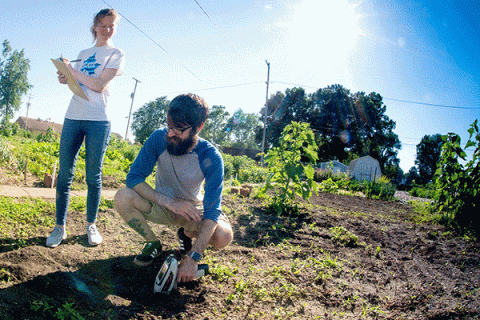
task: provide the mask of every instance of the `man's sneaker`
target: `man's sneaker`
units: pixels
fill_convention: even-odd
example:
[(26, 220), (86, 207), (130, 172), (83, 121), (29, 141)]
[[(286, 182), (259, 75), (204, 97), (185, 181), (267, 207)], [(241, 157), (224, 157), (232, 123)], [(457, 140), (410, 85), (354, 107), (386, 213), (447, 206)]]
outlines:
[(103, 240), (97, 229), (95, 224), (93, 224), (86, 227), (86, 228), (88, 239), (89, 244), (93, 246), (99, 245), (102, 241)]
[(180, 252), (183, 256), (184, 255), (189, 252), (192, 248), (192, 239), (189, 237), (185, 235), (183, 226), (182, 227), (178, 229), (177, 233), (180, 245)]
[(161, 242), (159, 240), (155, 241), (147, 242), (141, 254), (137, 255), (134, 260), (134, 263), (140, 266), (146, 266), (152, 263), (153, 259), (160, 255), (162, 251), (162, 247)]
[(64, 228), (59, 226), (56, 226), (49, 237), (48, 237), (46, 241), (46, 245), (49, 247), (57, 247), (62, 241), (63, 240), (67, 238), (67, 236), (66, 232)]

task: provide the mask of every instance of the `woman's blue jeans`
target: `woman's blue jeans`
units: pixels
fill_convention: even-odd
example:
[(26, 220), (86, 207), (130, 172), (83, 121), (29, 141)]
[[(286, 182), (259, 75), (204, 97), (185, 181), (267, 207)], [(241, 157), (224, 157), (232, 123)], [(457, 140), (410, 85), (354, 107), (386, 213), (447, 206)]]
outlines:
[(87, 198), (87, 222), (92, 223), (96, 222), (97, 215), (101, 197), (102, 181), (102, 170), (103, 160), (110, 137), (111, 129), (111, 125), (109, 121), (94, 121), (65, 119), (64, 122), (61, 136), (59, 154), (59, 172), (56, 190), (56, 223), (59, 225), (65, 225), (70, 197), (70, 189), (74, 176), (76, 161), (82, 144), (85, 139), (85, 151), (86, 181), (88, 189)]

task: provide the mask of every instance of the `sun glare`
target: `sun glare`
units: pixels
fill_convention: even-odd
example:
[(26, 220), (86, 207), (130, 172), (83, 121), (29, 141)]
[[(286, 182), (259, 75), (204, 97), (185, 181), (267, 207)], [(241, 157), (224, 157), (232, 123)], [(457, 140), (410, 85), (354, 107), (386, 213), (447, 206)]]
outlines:
[(362, 33), (359, 23), (360, 15), (355, 12), (357, 5), (347, 0), (302, 0), (292, 7), (291, 19), (289, 25), (290, 45), (299, 48), (303, 48), (306, 58), (312, 58), (311, 54), (313, 53), (316, 59), (327, 60), (334, 63), (345, 63), (345, 55), (353, 49)]

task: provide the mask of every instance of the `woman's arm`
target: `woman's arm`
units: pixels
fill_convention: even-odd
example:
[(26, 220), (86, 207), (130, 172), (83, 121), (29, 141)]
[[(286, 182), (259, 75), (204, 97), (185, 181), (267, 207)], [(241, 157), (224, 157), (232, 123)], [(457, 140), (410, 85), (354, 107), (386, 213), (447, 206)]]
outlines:
[(118, 69), (107, 68), (103, 70), (98, 79), (84, 74), (80, 72), (73, 68), (68, 60), (64, 58), (63, 61), (67, 66), (72, 73), (76, 80), (89, 88), (94, 91), (101, 93), (108, 85), (111, 80), (117, 75)]

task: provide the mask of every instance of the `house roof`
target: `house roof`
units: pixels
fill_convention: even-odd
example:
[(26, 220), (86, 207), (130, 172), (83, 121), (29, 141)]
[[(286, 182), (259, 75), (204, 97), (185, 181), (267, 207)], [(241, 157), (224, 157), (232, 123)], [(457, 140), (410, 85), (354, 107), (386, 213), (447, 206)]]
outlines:
[(54, 122), (49, 121), (40, 119), (34, 119), (20, 116), (15, 122), (17, 122), (22, 128), (27, 129), (31, 131), (45, 132), (49, 129), (47, 128), (52, 128), (54, 132), (58, 133), (62, 133), (63, 126), (62, 124), (58, 124)]

